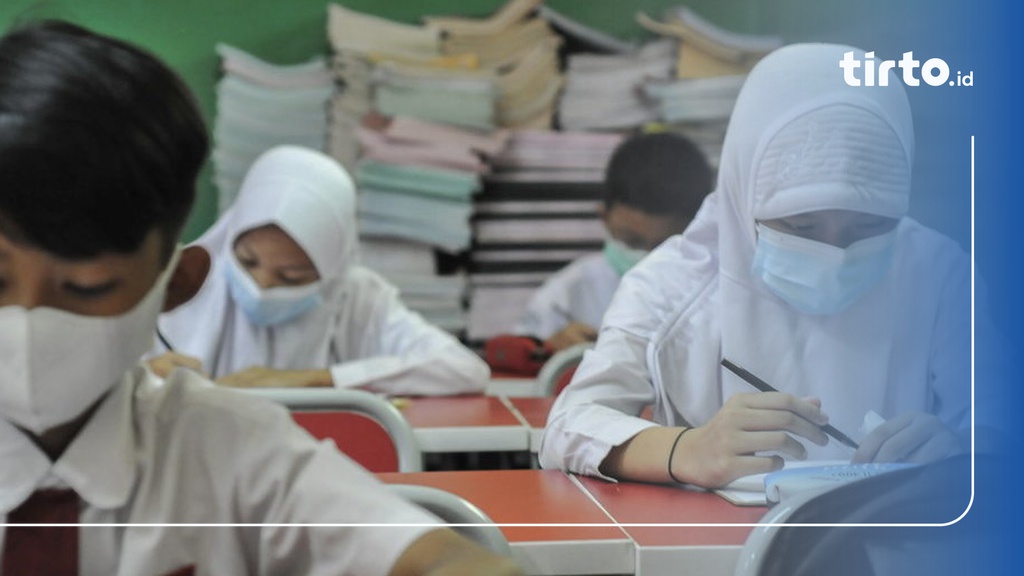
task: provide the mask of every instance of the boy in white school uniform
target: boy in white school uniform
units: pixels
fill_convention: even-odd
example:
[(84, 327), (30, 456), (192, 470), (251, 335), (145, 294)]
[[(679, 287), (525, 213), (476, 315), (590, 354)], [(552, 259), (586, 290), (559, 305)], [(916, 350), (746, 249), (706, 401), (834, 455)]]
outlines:
[(605, 198), (601, 213), (608, 234), (603, 251), (580, 257), (549, 278), (533, 295), (514, 333), (533, 336), (542, 340), (554, 351), (596, 339), (601, 320), (624, 274), (652, 250), (668, 238), (683, 231), (693, 218), (705, 197), (713, 187), (713, 174), (703, 154), (695, 144), (681, 135), (663, 132), (635, 136), (623, 142), (614, 152), (605, 173)]
[[(178, 235), (194, 199), (194, 181), (208, 151), (207, 132), (195, 103), (181, 80), (155, 58), (133, 46), (63, 22), (43, 22), (10, 31), (0, 39), (0, 507), (3, 574), (519, 574), (517, 567), (439, 525), (436, 518), (400, 499), (340, 453), (316, 442), (293, 424), (284, 408), (213, 386), (192, 371), (176, 370), (163, 385), (137, 359), (149, 347), (160, 308), (187, 298), (191, 282), (176, 273)], [(237, 524), (188, 528), (172, 524)], [(40, 523), (71, 526), (25, 526)]]

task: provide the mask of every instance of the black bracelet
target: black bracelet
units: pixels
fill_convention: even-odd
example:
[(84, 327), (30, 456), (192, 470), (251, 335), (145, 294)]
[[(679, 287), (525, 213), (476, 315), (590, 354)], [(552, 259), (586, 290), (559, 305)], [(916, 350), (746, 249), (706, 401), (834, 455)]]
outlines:
[(677, 446), (680, 440), (685, 433), (693, 429), (692, 427), (684, 427), (675, 438), (671, 448), (668, 460), (668, 475), (675, 483), (685, 483), (677, 478), (672, 471), (672, 463), (674, 454)]

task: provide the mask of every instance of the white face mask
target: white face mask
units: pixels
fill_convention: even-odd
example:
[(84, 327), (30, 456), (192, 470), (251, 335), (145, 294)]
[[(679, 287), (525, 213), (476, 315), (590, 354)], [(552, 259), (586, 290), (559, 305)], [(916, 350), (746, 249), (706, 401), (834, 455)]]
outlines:
[(118, 316), (84, 316), (46, 307), (28, 309), (18, 306), (0, 307), (0, 417), (37, 435), (79, 416), (119, 382), (124, 373), (136, 365), (152, 343), (157, 317), (162, 307), (168, 282), (177, 264), (179, 249), (150, 290), (134, 308)]

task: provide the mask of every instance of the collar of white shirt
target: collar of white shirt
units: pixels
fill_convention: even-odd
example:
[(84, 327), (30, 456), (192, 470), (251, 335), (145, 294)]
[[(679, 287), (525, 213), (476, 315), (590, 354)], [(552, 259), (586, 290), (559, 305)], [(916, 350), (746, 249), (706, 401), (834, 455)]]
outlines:
[(149, 374), (141, 367), (129, 372), (102, 402), (96, 412), (57, 461), (53, 462), (19, 430), (4, 419), (0, 419), (0, 473), (0, 513), (6, 514), (26, 499), (38, 488), (72, 488), (90, 505), (100, 508), (117, 508), (123, 506), (129, 498), (137, 473), (134, 454), (135, 436), (132, 416), (133, 392), (137, 383)]

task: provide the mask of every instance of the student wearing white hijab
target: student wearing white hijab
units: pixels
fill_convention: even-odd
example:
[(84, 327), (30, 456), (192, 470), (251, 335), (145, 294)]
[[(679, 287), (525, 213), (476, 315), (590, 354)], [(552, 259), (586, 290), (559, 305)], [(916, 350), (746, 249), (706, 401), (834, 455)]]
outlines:
[[(832, 459), (850, 457), (847, 449), (825, 435), (819, 426), (829, 423), (860, 442), (853, 461), (935, 460), (962, 451), (970, 422), (970, 262), (957, 244), (907, 217), (914, 143), (910, 107), (898, 77), (891, 75), (888, 87), (848, 88), (838, 64), (850, 47), (807, 43), (785, 47), (764, 58), (750, 74), (739, 96), (726, 135), (716, 192), (708, 197), (693, 224), (684, 233), (669, 240), (625, 276), (602, 325), (596, 348), (588, 353), (550, 413), (540, 454), (542, 466), (609, 478), (659, 482), (676, 481), (717, 488), (738, 477), (778, 469), (786, 458)], [(759, 392), (721, 367), (723, 357), (774, 385), (780, 392)], [(871, 411), (886, 421), (868, 433), (861, 428)], [(638, 417), (651, 404), (654, 422)]]
[(480, 392), (485, 386), (490, 372), (483, 360), (452, 337), (403, 306), (394, 287), (377, 274), (357, 263), (358, 245), (354, 185), (345, 171), (331, 158), (314, 150), (284, 145), (260, 155), (247, 174), (234, 204), (196, 244), (210, 253), (214, 263), (196, 297), (160, 317), (159, 332), (175, 352), (150, 361), (154, 368), (183, 363), (182, 356), (197, 358), (202, 369), (223, 385), (246, 387), (322, 386), (359, 387), (390, 394), (442, 395)]

